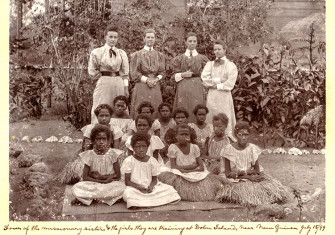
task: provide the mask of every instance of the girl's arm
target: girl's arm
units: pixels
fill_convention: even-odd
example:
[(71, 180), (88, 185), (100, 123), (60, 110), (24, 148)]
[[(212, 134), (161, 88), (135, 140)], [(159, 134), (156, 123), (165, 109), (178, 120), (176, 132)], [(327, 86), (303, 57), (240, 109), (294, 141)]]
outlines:
[(197, 162), (193, 164), (181, 166), (177, 165), (176, 160), (176, 158), (170, 158), (171, 168), (173, 169), (177, 169), (182, 171), (185, 170), (192, 170), (198, 167), (199, 166)]
[(153, 156), (157, 161), (158, 159), (159, 150), (157, 148), (153, 153)]
[(160, 129), (156, 129), (154, 132), (154, 134), (160, 138)]
[(121, 138), (119, 138), (115, 140), (114, 141), (113, 147), (119, 149), (120, 149), (120, 142)]
[(158, 182), (157, 177), (158, 176), (152, 176), (152, 180), (148, 188), (148, 193), (151, 193), (154, 187), (157, 183)]
[(90, 168), (89, 166), (85, 164), (84, 166), (83, 173), (83, 181), (89, 181), (93, 182), (104, 183), (104, 180), (98, 178), (92, 177), (92, 174), (90, 174)]
[(196, 163), (197, 167), (193, 169), (186, 170), (184, 171), (185, 173), (188, 172), (200, 172), (204, 171), (204, 165), (202, 160), (201, 157), (197, 157), (196, 159)]
[(258, 160), (256, 160), (254, 167), (254, 168), (255, 169), (246, 171), (246, 174), (251, 175), (255, 175), (260, 174), (260, 169)]
[(142, 186), (131, 181), (131, 173), (125, 173), (125, 184), (126, 186), (130, 186), (142, 192), (143, 193), (147, 193), (148, 191), (148, 189)]

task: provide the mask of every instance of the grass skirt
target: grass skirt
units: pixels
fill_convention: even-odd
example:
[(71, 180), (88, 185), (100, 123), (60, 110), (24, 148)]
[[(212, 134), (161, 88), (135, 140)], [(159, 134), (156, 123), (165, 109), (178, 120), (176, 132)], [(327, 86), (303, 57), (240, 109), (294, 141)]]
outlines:
[(84, 163), (79, 155), (82, 151), (78, 151), (74, 158), (69, 161), (65, 166), (61, 173), (58, 176), (60, 180), (63, 184), (74, 184), (80, 181), (81, 181), (84, 167)]
[(287, 201), (289, 197), (288, 189), (284, 186), (277, 180), (268, 175), (264, 175), (264, 180), (260, 182), (253, 182), (248, 180), (244, 181), (240, 181), (236, 183), (232, 183), (231, 187), (225, 187), (221, 188), (216, 197), (216, 201), (227, 202), (231, 202), (240, 204), (244, 206), (256, 206), (264, 204), (282, 203)]
[(191, 182), (187, 180), (182, 177), (171, 172), (162, 172), (158, 177), (159, 181), (164, 182), (162, 183), (168, 184), (174, 187), (180, 196), (182, 200), (187, 201), (214, 201), (218, 192), (231, 184), (228, 180), (224, 178), (210, 173), (206, 178), (200, 181), (196, 182)]

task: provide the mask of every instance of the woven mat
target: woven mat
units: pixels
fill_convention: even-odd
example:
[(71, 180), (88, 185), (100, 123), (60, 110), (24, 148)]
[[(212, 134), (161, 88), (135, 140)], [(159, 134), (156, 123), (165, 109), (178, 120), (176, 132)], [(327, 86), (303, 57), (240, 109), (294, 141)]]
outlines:
[(72, 206), (71, 202), (74, 198), (71, 192), (71, 186), (67, 185), (65, 189), (65, 196), (63, 206), (62, 215), (87, 215), (98, 214), (121, 213), (146, 212), (161, 211), (177, 211), (196, 210), (200, 210), (207, 211), (205, 210), (224, 209), (241, 208), (241, 206), (235, 204), (229, 203), (220, 203), (212, 201), (206, 202), (191, 202), (181, 201), (177, 203), (160, 206), (156, 207), (152, 207), (133, 209), (127, 209), (125, 201), (119, 202), (111, 206), (101, 203), (93, 203), (89, 206), (81, 205), (76, 205)]

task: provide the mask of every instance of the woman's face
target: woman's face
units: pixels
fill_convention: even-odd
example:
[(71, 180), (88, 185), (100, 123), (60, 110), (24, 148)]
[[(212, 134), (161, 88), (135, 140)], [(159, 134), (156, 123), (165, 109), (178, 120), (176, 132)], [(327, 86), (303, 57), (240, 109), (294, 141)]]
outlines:
[(108, 31), (105, 37), (106, 43), (106, 44), (110, 46), (111, 47), (116, 46), (118, 39), (118, 33), (113, 31), (109, 31), (109, 33)]
[(187, 123), (187, 118), (184, 113), (177, 113), (175, 117), (175, 121), (178, 126), (178, 124)]
[(163, 119), (165, 120), (170, 118), (171, 113), (170, 109), (166, 106), (163, 106), (160, 110), (159, 112), (162, 118)]
[(187, 38), (186, 43), (187, 49), (192, 50), (196, 49), (197, 43), (197, 38), (195, 36), (191, 36)]
[(190, 142), (190, 132), (189, 128), (178, 128), (176, 136), (176, 138), (179, 144), (183, 145)]
[(214, 47), (214, 53), (216, 57), (216, 58), (220, 58), (224, 56), (225, 56), (226, 51), (223, 47), (223, 46), (219, 44), (215, 44)]
[(206, 118), (206, 116), (207, 114), (205, 109), (198, 109), (198, 110), (195, 116), (196, 118), (197, 123), (199, 124), (203, 124), (205, 122)]
[(114, 108), (116, 116), (121, 117), (123, 116), (127, 108), (126, 102), (122, 100), (117, 100), (114, 106)]
[(227, 127), (226, 123), (225, 125), (221, 120), (214, 120), (213, 122), (213, 126), (214, 132), (216, 136), (221, 137), (225, 134), (225, 131)]
[(138, 121), (136, 127), (137, 131), (143, 133), (148, 133), (148, 132), (150, 128), (150, 126), (147, 120), (145, 119), (140, 119), (142, 118), (138, 119)]
[(108, 125), (111, 119), (111, 117), (110, 113), (108, 109), (102, 108), (104, 109), (101, 109), (97, 117), (99, 124), (106, 125)]
[(238, 145), (241, 147), (245, 147), (247, 146), (250, 134), (251, 133), (247, 130), (245, 129), (241, 129), (243, 130), (239, 130), (236, 134), (236, 137)]
[(108, 141), (107, 134), (104, 132), (99, 132), (96, 136), (93, 144), (94, 144), (95, 149), (99, 151), (101, 151), (106, 150), (106, 149), (108, 146)]
[(147, 145), (146, 141), (142, 140), (140, 140), (136, 142), (133, 148), (136, 155), (140, 158), (144, 158), (146, 155), (148, 149), (148, 145)]
[(151, 47), (154, 45), (155, 41), (155, 34), (153, 33), (146, 33), (145, 38), (144, 36), (144, 41), (146, 46)]

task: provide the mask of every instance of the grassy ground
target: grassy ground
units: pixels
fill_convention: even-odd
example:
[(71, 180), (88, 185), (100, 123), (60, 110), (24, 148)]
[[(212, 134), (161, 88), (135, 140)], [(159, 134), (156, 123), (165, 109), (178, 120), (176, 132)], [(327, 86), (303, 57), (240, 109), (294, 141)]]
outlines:
[[(50, 186), (51, 192), (47, 199), (47, 205), (46, 212), (38, 217), (30, 216), (25, 213), (33, 201), (31, 195), (27, 194), (22, 182), (22, 177), (27, 168), (18, 168), (16, 158), (10, 158), (10, 173), (9, 177), (10, 189), (10, 220), (40, 220), (44, 221), (57, 220), (75, 220), (90, 221), (94, 220), (101, 221), (182, 221), (248, 221), (252, 220), (263, 221), (274, 221), (271, 218), (262, 216), (252, 217), (248, 208), (236, 209), (223, 209), (208, 211), (194, 211), (149, 212), (121, 213), (104, 215), (90, 216), (65, 217), (61, 215), (65, 188), (55, 177)], [(316, 155), (312, 154), (300, 156), (267, 154), (263, 154), (260, 158), (260, 162), (266, 172), (279, 180), (285, 185), (300, 189), (302, 194), (313, 194), (316, 188), (322, 188), (322, 193), (318, 199), (306, 204), (303, 209), (301, 219), (303, 221), (314, 222), (320, 222), (325, 220), (325, 159), (324, 155)], [(29, 152), (41, 155), (45, 164), (49, 167), (53, 176), (57, 175), (80, 147), (80, 144), (47, 143), (48, 142), (34, 143), (27, 143), (19, 141), (24, 136), (34, 137), (40, 135), (44, 139), (54, 135), (59, 138), (65, 135), (68, 135), (73, 138), (81, 138), (81, 133), (60, 119), (54, 118), (49, 118), (45, 121), (30, 121), (11, 123), (9, 129), (9, 138), (13, 144), (22, 146), (25, 152)], [(292, 197), (288, 205), (294, 212), (279, 221), (299, 221), (299, 210), (297, 206), (297, 201)]]

